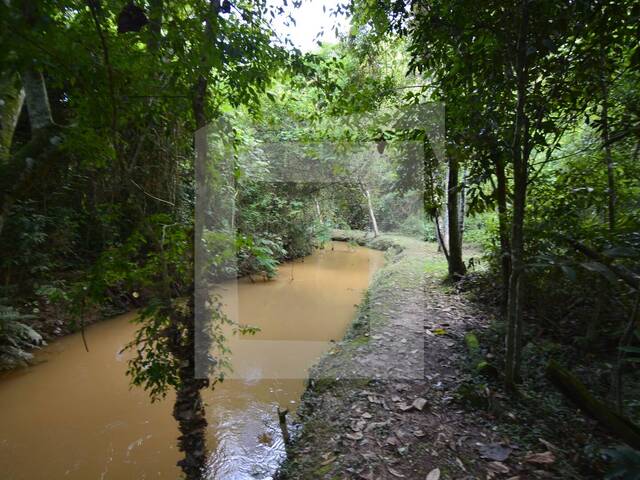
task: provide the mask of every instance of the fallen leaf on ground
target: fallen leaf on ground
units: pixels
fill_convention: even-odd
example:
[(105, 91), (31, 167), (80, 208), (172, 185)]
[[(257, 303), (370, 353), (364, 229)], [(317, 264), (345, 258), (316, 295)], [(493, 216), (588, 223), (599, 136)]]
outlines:
[(558, 447), (542, 438), (538, 438), (538, 440), (550, 450), (558, 450)]
[(329, 458), (322, 462), (321, 461), (321, 466), (325, 466), (335, 461), (337, 457), (335, 456), (330, 456)]
[(390, 445), (397, 446), (399, 443), (398, 439), (392, 435), (388, 437), (387, 437), (385, 441), (385, 443)]
[(366, 425), (366, 421), (364, 420), (360, 420), (351, 425), (352, 430), (353, 430), (356, 432), (362, 431), (365, 427)]
[(345, 438), (346, 437), (354, 441), (361, 440), (364, 436), (362, 432), (356, 432), (352, 434), (350, 433), (345, 434)]
[(364, 431), (367, 433), (374, 429), (384, 427), (390, 424), (390, 420), (386, 420), (388, 421), (380, 422), (372, 422), (370, 423), (366, 426)]
[(507, 459), (511, 453), (512, 449), (497, 443), (483, 445), (479, 447), (479, 451), (482, 457), (489, 460), (497, 461), (501, 462)]
[(420, 411), (422, 411), (426, 405), (427, 404), (427, 400), (423, 398), (418, 398), (413, 401), (412, 406), (413, 407)]
[(404, 478), (405, 476), (401, 473), (395, 470), (390, 467), (387, 467), (389, 473), (396, 477), (400, 478)]
[(427, 474), (426, 480), (439, 480), (440, 476), (440, 469), (438, 468), (434, 468), (436, 469), (431, 470), (428, 475)]
[(488, 464), (488, 469), (496, 473), (508, 473), (509, 469), (506, 465), (502, 463), (497, 461), (493, 461)]
[(421, 438), (425, 436), (426, 435), (424, 431), (418, 429), (413, 432), (413, 435), (419, 438)]
[(553, 453), (549, 451), (541, 453), (531, 453), (526, 455), (524, 461), (529, 463), (542, 464), (549, 464), (554, 463), (556, 459)]

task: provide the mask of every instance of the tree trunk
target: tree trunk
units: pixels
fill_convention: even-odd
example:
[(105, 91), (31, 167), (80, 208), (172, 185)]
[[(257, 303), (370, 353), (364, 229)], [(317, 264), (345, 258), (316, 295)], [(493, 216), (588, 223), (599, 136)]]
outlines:
[(53, 124), (45, 81), (41, 72), (29, 70), (22, 73), (22, 79), (29, 118), (32, 133), (30, 141), (4, 163), (0, 162), (0, 192), (2, 192), (0, 200), (0, 236), (16, 199), (30, 188), (37, 170), (40, 175), (47, 174), (39, 169), (48, 169), (56, 160), (57, 144), (51, 141), (56, 135), (58, 127)]
[(4, 76), (0, 81), (0, 164), (6, 163), (10, 156), (12, 142), (14, 133), (21, 110), (24, 102), (25, 92), (21, 85), (17, 74)]
[(363, 187), (365, 197), (367, 201), (368, 210), (375, 238), (379, 235), (379, 232), (376, 218), (374, 212), (372, 204), (371, 196), (369, 190), (365, 187)]
[(609, 128), (609, 103), (608, 76), (606, 72), (606, 58), (603, 45), (601, 53), (601, 66), (602, 70), (601, 75), (602, 107), (602, 140), (605, 152), (605, 162), (607, 170), (608, 196), (608, 210), (607, 215), (609, 229), (612, 233), (615, 229), (616, 217), (615, 213), (616, 203), (616, 198), (615, 175), (611, 146), (609, 140), (610, 135)]
[(618, 349), (618, 358), (612, 374), (613, 395), (615, 400), (618, 413), (624, 414), (623, 375), (623, 369), (625, 361), (625, 349), (631, 345), (636, 329), (637, 322), (640, 303), (640, 291), (636, 297), (628, 323), (620, 339)]
[(438, 243), (439, 251), (442, 251), (445, 257), (448, 264), (449, 258), (448, 250), (446, 246), (446, 242), (440, 226), (440, 220), (438, 214), (434, 218), (435, 233), (436, 237)]
[(443, 183), (443, 189), (445, 193), (445, 196), (443, 204), (442, 221), (441, 223), (442, 227), (442, 236), (443, 244), (447, 247), (447, 251), (450, 242), (449, 237), (449, 223), (448, 200), (448, 190), (450, 170), (449, 170), (448, 166), (446, 167)]
[(30, 125), (33, 132), (46, 128), (53, 124), (52, 116), (45, 81), (42, 72), (28, 69), (22, 73), (22, 79), (25, 92)]
[(458, 159), (452, 154), (449, 159), (447, 194), (447, 207), (449, 236), (449, 249), (448, 268), (449, 276), (452, 280), (456, 281), (466, 273), (465, 266), (462, 257), (462, 248), (459, 228), (460, 228), (458, 216), (459, 210), (458, 195), (459, 197), (459, 185), (458, 183), (459, 169)]
[(463, 168), (462, 176), (462, 180), (460, 183), (458, 203), (458, 227), (460, 243), (462, 246), (463, 240), (465, 219), (466, 213), (466, 187), (467, 169)]
[(507, 207), (507, 180), (503, 155), (496, 146), (492, 151), (493, 160), (497, 182), (497, 208), (498, 212), (499, 228), (501, 276), (502, 283), (501, 294), (501, 314), (503, 319), (507, 317), (509, 282), (511, 271), (509, 229)]
[(178, 463), (184, 473), (187, 480), (201, 480), (206, 464), (206, 442), (205, 433), (207, 424), (204, 406), (201, 396), (201, 390), (208, 385), (208, 380), (195, 378), (195, 358), (194, 354), (195, 344), (195, 333), (193, 317), (194, 306), (191, 301), (189, 311), (185, 312), (175, 309), (171, 312), (172, 325), (171, 338), (171, 352), (180, 362), (181, 366), (178, 372), (179, 383), (176, 389), (176, 398), (172, 414), (178, 423), (180, 434), (178, 441), (179, 450), (184, 453), (184, 457)]
[[(178, 463), (188, 480), (200, 480), (206, 467), (206, 428), (207, 424), (201, 390), (209, 385), (208, 378), (201, 378), (202, 361), (208, 367), (208, 359), (200, 358), (208, 356), (209, 348), (206, 341), (209, 337), (210, 318), (209, 297), (206, 279), (205, 254), (202, 242), (205, 220), (203, 212), (196, 209), (193, 244), (193, 270), (192, 299), (190, 311), (182, 317), (176, 312), (177, 328), (182, 330), (184, 337), (182, 348), (176, 350), (177, 357), (184, 366), (179, 371), (179, 381), (174, 408), (174, 417), (178, 423), (181, 434), (179, 438), (179, 447), (184, 456)], [(208, 85), (208, 69), (207, 56), (203, 55), (201, 63), (201, 72), (196, 81), (193, 92), (192, 107), (195, 123), (196, 161), (196, 197), (201, 201), (206, 200), (208, 194), (207, 171), (207, 148), (206, 127), (209, 121), (206, 112)], [(211, 0), (209, 12), (205, 19), (205, 37), (209, 39), (213, 38), (214, 20), (220, 8), (220, 0)], [(205, 324), (197, 324), (199, 318)]]
[(505, 384), (508, 390), (515, 390), (516, 381), (520, 373), (521, 343), (523, 324), (524, 264), (523, 256), (524, 252), (524, 228), (526, 198), (528, 178), (528, 150), (527, 146), (528, 124), (525, 109), (527, 98), (528, 67), (526, 54), (527, 50), (528, 10), (528, 0), (522, 0), (516, 62), (517, 88), (517, 102), (513, 145), (514, 179), (514, 190), (511, 247), (511, 270), (508, 295), (508, 309), (506, 349)]

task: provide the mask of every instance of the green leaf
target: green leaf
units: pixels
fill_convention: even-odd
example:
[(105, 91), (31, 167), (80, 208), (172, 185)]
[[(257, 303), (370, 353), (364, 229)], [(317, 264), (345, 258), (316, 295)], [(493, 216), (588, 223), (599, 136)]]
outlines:
[(605, 265), (599, 262), (585, 262), (580, 264), (584, 268), (592, 272), (597, 273), (601, 275), (606, 278), (609, 282), (613, 283), (617, 283), (618, 279), (614, 273)]
[(619, 347), (620, 350), (625, 352), (632, 353), (636, 353), (640, 354), (640, 347), (626, 346), (622, 347)]
[(632, 248), (623, 246), (616, 246), (618, 247), (613, 247), (602, 252), (604, 255), (611, 258), (634, 258), (638, 256), (638, 251)]
[(577, 274), (575, 270), (575, 269), (566, 265), (561, 265), (560, 267), (565, 276), (572, 282), (575, 282), (577, 278)]

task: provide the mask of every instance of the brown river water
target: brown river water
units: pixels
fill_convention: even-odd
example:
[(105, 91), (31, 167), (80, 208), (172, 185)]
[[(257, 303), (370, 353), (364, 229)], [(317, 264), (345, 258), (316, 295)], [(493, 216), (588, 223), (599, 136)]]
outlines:
[[(175, 464), (180, 457), (176, 447), (177, 427), (171, 415), (173, 396), (152, 404), (142, 389), (130, 387), (125, 375), (127, 355), (119, 353), (135, 332), (132, 313), (92, 325), (85, 330), (90, 352), (85, 351), (81, 338), (76, 334), (59, 339), (37, 353), (37, 365), (0, 376), (0, 480), (176, 479), (181, 475)], [(330, 345), (330, 341), (342, 337), (373, 274), (383, 263), (382, 252), (335, 242), (332, 248), (317, 251), (311, 256), (281, 266), (278, 277), (270, 282), (242, 280), (224, 286), (223, 302), (230, 316), (243, 323), (260, 327), (260, 332), (252, 337), (232, 340), (234, 374), (213, 390), (205, 392), (209, 425), (208, 442), (211, 453), (207, 478), (219, 480), (269, 479), (285, 454), (276, 413), (277, 407), (295, 410), (303, 390), (306, 371)]]

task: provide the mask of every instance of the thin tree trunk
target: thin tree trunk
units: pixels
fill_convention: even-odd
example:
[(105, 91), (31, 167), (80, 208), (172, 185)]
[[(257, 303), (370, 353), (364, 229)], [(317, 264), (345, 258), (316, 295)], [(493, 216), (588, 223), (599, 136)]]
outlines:
[(445, 240), (442, 231), (440, 227), (440, 223), (439, 216), (436, 215), (434, 218), (435, 232), (439, 247), (444, 254), (448, 264), (449, 259), (449, 255)]
[(590, 351), (594, 342), (598, 339), (598, 328), (600, 324), (603, 309), (606, 302), (606, 295), (605, 291), (606, 287), (603, 282), (598, 282), (602, 285), (598, 289), (598, 291), (595, 308), (588, 322), (585, 337), (584, 347), (586, 351)]
[(453, 281), (457, 280), (467, 272), (462, 258), (462, 248), (459, 227), (460, 227), (458, 218), (459, 208), (458, 200), (459, 192), (459, 186), (458, 182), (459, 172), (459, 167), (458, 160), (455, 155), (451, 155), (449, 159), (448, 173), (447, 198), (447, 207), (449, 236), (449, 251), (448, 268), (449, 276)]
[(509, 283), (511, 272), (511, 268), (509, 232), (507, 205), (507, 179), (505, 169), (504, 158), (498, 148), (494, 148), (492, 152), (493, 161), (497, 180), (497, 204), (499, 228), (501, 276), (502, 282), (501, 310), (502, 318), (507, 318)]
[(463, 167), (462, 178), (460, 183), (458, 203), (459, 206), (458, 211), (458, 227), (460, 243), (462, 245), (463, 241), (465, 220), (466, 212), (466, 189), (467, 169)]
[(195, 305), (191, 304), (189, 311), (183, 312), (178, 309), (172, 311), (171, 351), (174, 356), (180, 360), (181, 367), (178, 372), (179, 384), (176, 389), (176, 398), (172, 414), (178, 423), (180, 434), (178, 441), (178, 446), (185, 456), (178, 463), (184, 473), (187, 480), (201, 480), (206, 464), (206, 443), (205, 434), (207, 423), (205, 414), (204, 403), (201, 396), (201, 390), (208, 385), (208, 380), (195, 378), (195, 330), (193, 315)]
[(368, 210), (372, 225), (373, 232), (375, 237), (379, 236), (379, 231), (377, 222), (373, 208), (370, 192), (366, 187), (362, 187), (364, 195), (367, 201)]
[(6, 163), (10, 157), (11, 147), (15, 130), (22, 107), (24, 102), (25, 94), (17, 74), (10, 74), (0, 79), (0, 164)]
[[(176, 390), (176, 401), (174, 407), (174, 417), (178, 423), (181, 434), (179, 438), (179, 448), (185, 457), (178, 462), (188, 480), (198, 480), (202, 477), (206, 464), (206, 429), (207, 423), (201, 394), (201, 390), (209, 385), (208, 378), (198, 378), (197, 371), (203, 367), (197, 363), (209, 361), (202, 358), (207, 356), (208, 346), (206, 341), (209, 337), (207, 328), (210, 319), (209, 296), (204, 267), (206, 263), (202, 242), (204, 230), (204, 213), (196, 210), (193, 244), (193, 283), (191, 291), (193, 295), (191, 308), (187, 315), (181, 317), (176, 314), (177, 328), (183, 331), (185, 348), (179, 348), (175, 351), (184, 367), (179, 370), (179, 384)], [(208, 198), (207, 167), (207, 148), (206, 127), (209, 121), (206, 112), (208, 85), (208, 72), (206, 56), (202, 57), (201, 73), (196, 81), (193, 92), (192, 107), (196, 129), (196, 191), (197, 201), (204, 201)], [(213, 22), (220, 8), (220, 0), (210, 0), (210, 12), (205, 19), (205, 37), (209, 39), (213, 37)], [(198, 319), (205, 324), (196, 325)], [(199, 337), (195, 338), (197, 330)], [(206, 337), (203, 342), (202, 334)]]
[(448, 192), (449, 178), (450, 171), (447, 165), (443, 181), (443, 189), (445, 193), (445, 196), (443, 204), (442, 221), (442, 228), (443, 244), (447, 246), (447, 250), (450, 243), (449, 234)]
[(527, 97), (528, 68), (526, 54), (527, 50), (528, 12), (528, 0), (522, 0), (516, 65), (517, 83), (517, 101), (513, 147), (514, 177), (514, 190), (511, 244), (511, 264), (512, 268), (509, 285), (509, 290), (506, 349), (505, 384), (508, 390), (515, 390), (516, 381), (519, 377), (519, 373), (521, 351), (524, 281), (524, 264), (523, 260), (524, 246), (524, 228), (526, 198), (528, 178), (528, 152), (526, 147), (528, 131), (527, 119), (525, 109)]
[(605, 162), (607, 170), (608, 196), (608, 210), (607, 214), (609, 229), (611, 233), (615, 230), (616, 216), (615, 212), (616, 204), (616, 198), (615, 175), (611, 146), (609, 140), (610, 135), (609, 128), (609, 103), (608, 76), (606, 72), (606, 58), (603, 45), (601, 53), (601, 66), (602, 70), (601, 75), (602, 107), (602, 140), (605, 152)]
[(637, 322), (640, 303), (640, 293), (638, 293), (627, 325), (619, 341), (618, 356), (616, 364), (613, 371), (613, 394), (618, 413), (622, 415), (624, 411), (623, 394), (623, 370), (626, 353), (624, 349), (630, 345), (632, 341)]

